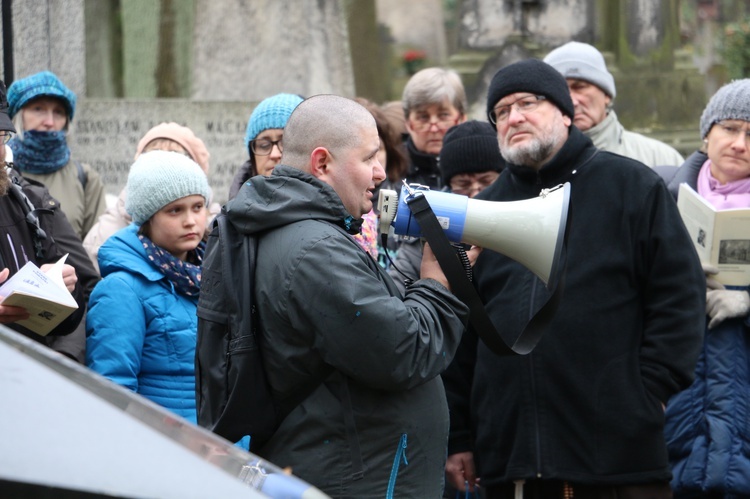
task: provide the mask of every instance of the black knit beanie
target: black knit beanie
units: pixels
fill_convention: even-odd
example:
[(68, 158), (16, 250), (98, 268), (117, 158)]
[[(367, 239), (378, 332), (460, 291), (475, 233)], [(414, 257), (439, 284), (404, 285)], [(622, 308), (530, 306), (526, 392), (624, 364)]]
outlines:
[(505, 164), (500, 152), (496, 132), (489, 123), (472, 120), (462, 123), (451, 128), (445, 134), (438, 161), (444, 185), (448, 185), (450, 180), (454, 175), (462, 173), (476, 173), (488, 171), (501, 171)]
[(538, 59), (527, 59), (509, 65), (498, 70), (490, 82), (487, 99), (487, 113), (489, 117), (497, 103), (503, 98), (511, 94), (519, 92), (526, 92), (537, 95), (543, 95), (560, 109), (562, 113), (573, 119), (575, 111), (566, 80), (558, 71), (548, 64)]

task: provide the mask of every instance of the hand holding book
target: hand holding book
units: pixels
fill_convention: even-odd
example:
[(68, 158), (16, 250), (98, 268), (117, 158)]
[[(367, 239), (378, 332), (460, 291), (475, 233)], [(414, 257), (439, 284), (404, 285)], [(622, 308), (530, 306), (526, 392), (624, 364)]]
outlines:
[[(31, 262), (27, 262), (16, 274), (0, 286), (0, 309), (1, 322), (15, 322), (41, 335), (47, 335), (79, 306), (70, 292), (74, 287), (77, 280), (74, 268), (64, 264), (66, 255), (53, 265), (43, 265), (44, 271)], [(8, 274), (6, 269), (0, 272), (0, 279)], [(10, 321), (13, 316), (17, 320)]]
[(679, 188), (677, 204), (685, 226), (690, 235), (701, 262), (712, 267), (711, 279), (724, 285), (747, 286), (750, 282), (750, 208), (740, 208), (717, 210), (693, 189), (687, 184), (681, 184)]

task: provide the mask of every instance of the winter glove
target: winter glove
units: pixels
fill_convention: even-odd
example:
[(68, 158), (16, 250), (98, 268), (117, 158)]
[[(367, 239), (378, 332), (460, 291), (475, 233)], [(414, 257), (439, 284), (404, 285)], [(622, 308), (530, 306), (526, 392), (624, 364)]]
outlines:
[(707, 289), (710, 290), (725, 289), (725, 286), (712, 277), (719, 273), (719, 269), (714, 266), (706, 263), (702, 263), (702, 267), (706, 278)]
[(717, 326), (726, 319), (746, 316), (750, 310), (750, 294), (744, 290), (740, 291), (721, 289), (707, 291), (706, 308), (706, 312), (711, 318), (708, 328), (712, 329)]

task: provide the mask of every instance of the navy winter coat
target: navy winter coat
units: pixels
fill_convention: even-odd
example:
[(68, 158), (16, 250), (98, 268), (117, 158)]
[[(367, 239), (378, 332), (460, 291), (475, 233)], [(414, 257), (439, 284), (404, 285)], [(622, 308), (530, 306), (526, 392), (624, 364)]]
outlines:
[[(710, 492), (723, 494), (727, 497), (745, 497), (750, 496), (750, 382), (750, 317), (728, 319), (712, 330), (706, 330), (693, 384), (686, 390), (674, 396), (667, 406), (665, 432), (673, 474), (672, 485), (676, 497), (701, 497)], [(676, 197), (680, 183), (686, 183), (696, 190), (699, 170), (708, 157), (703, 152), (696, 152), (682, 165), (668, 186)], [(727, 287), (727, 289), (743, 290), (747, 287)]]

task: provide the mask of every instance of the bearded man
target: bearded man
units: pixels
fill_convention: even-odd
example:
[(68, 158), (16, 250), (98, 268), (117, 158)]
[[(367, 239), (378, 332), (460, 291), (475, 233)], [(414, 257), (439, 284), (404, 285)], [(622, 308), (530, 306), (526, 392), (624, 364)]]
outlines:
[[(496, 128), (500, 152), (508, 164), (498, 179), (475, 198), (493, 201), (514, 201), (537, 197), (541, 191), (567, 182), (571, 183), (566, 246), (567, 261), (560, 301), (534, 351), (526, 356), (498, 357), (470, 331), (465, 334), (456, 357), (444, 375), (451, 416), (447, 478), (461, 490), (481, 483), (487, 498), (612, 498), (670, 498), (670, 472), (664, 435), (664, 406), (671, 396), (691, 384), (705, 324), (705, 278), (674, 201), (658, 175), (643, 163), (599, 149), (573, 124), (575, 109), (564, 77), (541, 60), (529, 59), (500, 69), (491, 80), (487, 102), (488, 118)], [(475, 285), (495, 326), (511, 345), (539, 306), (550, 298), (543, 282), (524, 266), (494, 251), (484, 249), (474, 268)]]

